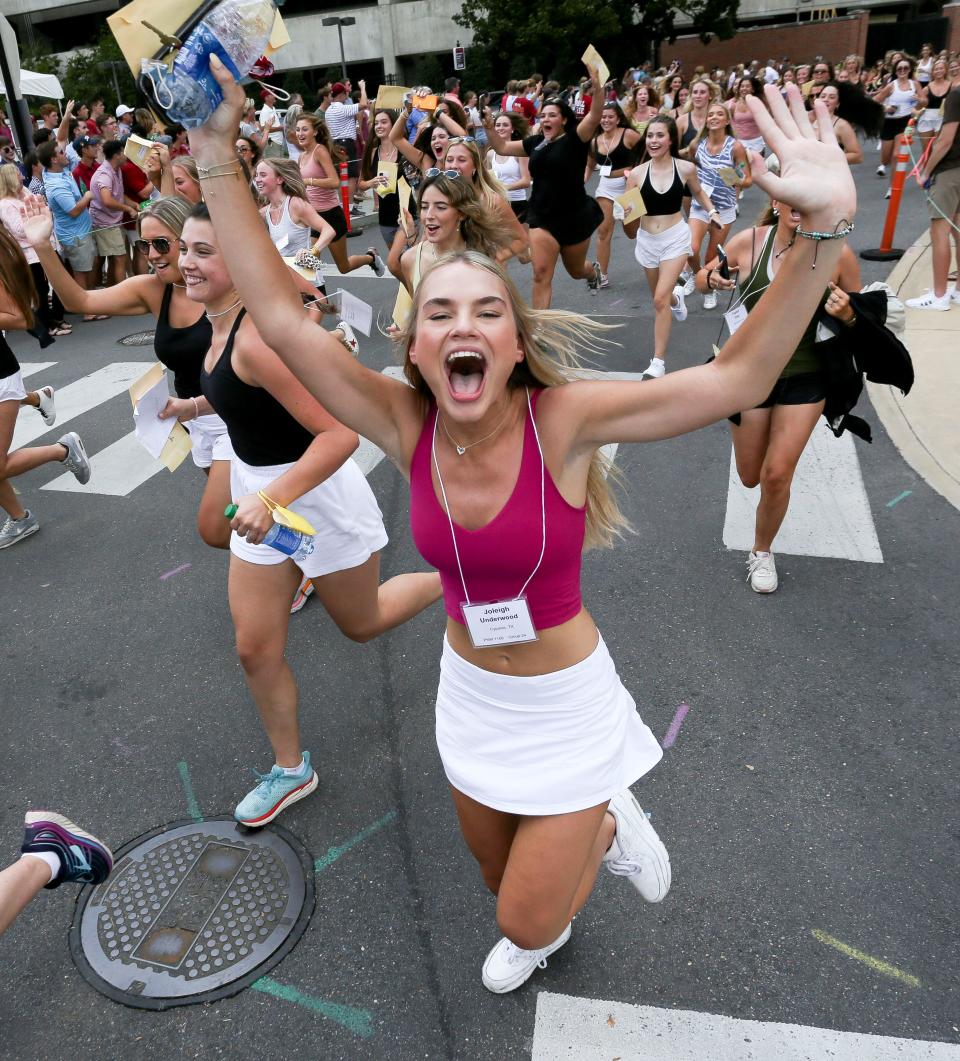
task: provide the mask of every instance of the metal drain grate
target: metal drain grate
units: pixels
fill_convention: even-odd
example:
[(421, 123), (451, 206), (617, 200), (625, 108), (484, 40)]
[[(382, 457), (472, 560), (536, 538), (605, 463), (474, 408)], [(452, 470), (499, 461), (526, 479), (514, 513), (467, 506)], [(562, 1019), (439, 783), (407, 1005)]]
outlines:
[(133, 333), (123, 337), (118, 340), (118, 344), (126, 347), (149, 346), (154, 344), (155, 330)]
[(80, 896), (70, 935), (71, 952), (82, 975), (100, 992), (129, 1006), (154, 1009), (211, 1001), (237, 993), (271, 969), (297, 944), (312, 916), (315, 896), (312, 856), (287, 829), (275, 825), (259, 831), (243, 831), (233, 819), (217, 819), (201, 822), (176, 822), (131, 841), (118, 852), (115, 869), (108, 882)]

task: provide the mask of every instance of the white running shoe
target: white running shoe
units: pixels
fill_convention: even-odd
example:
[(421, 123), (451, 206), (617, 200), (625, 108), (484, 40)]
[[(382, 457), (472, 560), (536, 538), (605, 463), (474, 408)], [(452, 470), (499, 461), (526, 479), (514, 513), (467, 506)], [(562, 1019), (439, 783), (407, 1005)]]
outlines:
[(711, 310), (716, 308), (717, 302), (717, 292), (713, 290), (709, 290), (703, 297), (703, 306), (704, 310)]
[[(377, 277), (382, 278), (386, 272), (386, 266), (382, 259), (375, 249), (371, 247), (366, 252), (372, 257), (371, 266)], [(363, 212), (358, 210), (354, 216), (358, 216)]]
[(336, 326), (334, 330), (340, 332), (342, 336), (341, 341), (353, 357), (359, 357), (360, 352), (359, 343), (351, 326), (345, 321), (342, 320), (337, 322)]
[(944, 295), (939, 297), (929, 288), (920, 296), (905, 300), (905, 305), (910, 308), (943, 311), (949, 311), (952, 297), (949, 289)]
[(506, 993), (517, 988), (527, 981), (537, 968), (545, 968), (547, 963), (546, 959), (569, 940), (571, 933), (571, 924), (568, 924), (559, 938), (545, 948), (534, 950), (525, 950), (518, 947), (505, 937), (490, 951), (482, 967), (482, 982), (487, 989), (494, 993)]
[(695, 276), (689, 269), (684, 269), (681, 273), (678, 279), (678, 286), (682, 286), (684, 296), (689, 296), (694, 292), (696, 284)]
[(607, 274), (601, 273), (600, 286), (601, 289), (606, 289), (610, 287), (610, 282)]
[(314, 593), (314, 585), (311, 579), (304, 575), (293, 599), (290, 610), (291, 615), (298, 613), (304, 606), (307, 600)]
[(671, 311), (675, 319), (679, 322), (684, 321), (687, 317), (688, 312), (685, 300), (685, 292), (684, 288), (678, 285), (673, 290), (673, 296), (677, 301), (677, 305), (671, 304)]
[(607, 809), (616, 821), (616, 833), (612, 845), (603, 858), (603, 862), (612, 874), (628, 877), (631, 883), (646, 901), (656, 903), (662, 901), (669, 891), (672, 877), (668, 852), (631, 791), (627, 788), (613, 796)]
[(57, 444), (64, 446), (67, 451), (67, 455), (62, 462), (67, 469), (73, 473), (78, 482), (85, 484), (89, 481), (91, 474), (91, 466), (80, 436), (75, 432), (68, 432), (57, 440)]
[(773, 554), (769, 552), (755, 553), (751, 551), (746, 562), (748, 570), (747, 580), (752, 590), (758, 593), (773, 593), (778, 587), (778, 578)]
[(52, 426), (56, 420), (56, 410), (54, 398), (54, 388), (48, 385), (39, 388), (37, 392), (39, 400), (38, 410), (42, 417), (46, 426)]
[(642, 374), (642, 380), (654, 379), (662, 377), (665, 373), (665, 363), (663, 359), (654, 357), (647, 368)]
[(886, 174), (886, 165), (880, 164), (877, 168), (876, 173), (878, 177), (884, 177)]
[(948, 294), (950, 295), (951, 301), (960, 304), (960, 289), (955, 282), (951, 282), (948, 286)]
[(892, 189), (888, 188), (885, 194), (885, 200), (887, 200), (891, 199), (892, 195)]

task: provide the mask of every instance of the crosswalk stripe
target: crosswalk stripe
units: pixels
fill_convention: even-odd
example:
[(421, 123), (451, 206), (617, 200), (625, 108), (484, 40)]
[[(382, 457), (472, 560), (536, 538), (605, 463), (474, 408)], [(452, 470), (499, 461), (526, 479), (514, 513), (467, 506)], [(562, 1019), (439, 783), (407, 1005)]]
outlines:
[(20, 365), (21, 374), (22, 378), (27, 378), (48, 368), (55, 366), (58, 362), (43, 362), (35, 363), (25, 362)]
[(135, 433), (131, 432), (104, 449), (91, 456), (91, 480), (85, 485), (81, 485), (71, 473), (66, 473), (43, 485), (40, 489), (67, 492), (116, 496), (125, 496), (166, 467), (160, 461), (153, 459), (136, 438)]
[(801, 1025), (740, 1019), (689, 1010), (674, 1010), (541, 992), (537, 999), (532, 1061), (555, 1061), (559, 1058), (621, 1058), (633, 1061), (689, 1061), (693, 1059), (721, 1059), (725, 1061), (772, 1058), (782, 1061), (809, 1061), (827, 1057), (837, 1061), (960, 1061), (960, 1047), (945, 1043), (838, 1031)]
[(11, 448), (16, 449), (29, 444), (49, 432), (62, 433), (63, 426), (71, 420), (84, 414), (127, 390), (132, 382), (146, 371), (153, 362), (137, 362), (112, 363), (56, 391), (57, 421), (53, 428), (47, 427), (38, 415), (23, 415), (18, 419)]
[[(774, 553), (827, 557), (882, 564), (883, 559), (862, 477), (853, 438), (848, 432), (837, 439), (823, 422), (815, 430), (800, 460), (791, 488), (790, 505), (782, 527), (774, 542)], [(737, 474), (734, 455), (731, 451), (726, 514), (722, 540), (727, 549), (749, 551), (754, 545), (755, 513), (760, 493), (759, 486), (748, 490), (742, 485)]]
[(335, 264), (331, 263), (323, 262), (320, 272), (325, 277), (348, 277), (351, 279), (362, 279), (391, 280), (397, 282), (395, 277), (388, 271), (381, 277), (377, 276), (371, 266), (363, 266), (346, 274), (341, 274)]

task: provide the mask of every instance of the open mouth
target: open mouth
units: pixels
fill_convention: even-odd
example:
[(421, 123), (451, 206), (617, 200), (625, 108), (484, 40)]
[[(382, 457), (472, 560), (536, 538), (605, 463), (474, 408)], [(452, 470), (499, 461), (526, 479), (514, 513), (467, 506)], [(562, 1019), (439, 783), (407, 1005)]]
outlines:
[(485, 378), (485, 358), (480, 352), (471, 350), (457, 350), (450, 353), (445, 360), (445, 365), (450, 393), (456, 401), (468, 401), (477, 398), (482, 391)]

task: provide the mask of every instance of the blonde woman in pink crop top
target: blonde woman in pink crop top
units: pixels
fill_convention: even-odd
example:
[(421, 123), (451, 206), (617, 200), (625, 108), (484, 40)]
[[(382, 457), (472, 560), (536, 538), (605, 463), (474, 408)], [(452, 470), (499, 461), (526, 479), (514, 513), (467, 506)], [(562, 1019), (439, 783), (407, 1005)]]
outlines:
[(762, 154), (766, 146), (754, 113), (746, 102), (749, 96), (756, 96), (760, 83), (749, 77), (742, 77), (734, 84), (732, 97), (726, 103), (730, 116), (731, 125), (735, 136), (746, 148)]
[[(769, 174), (761, 159), (754, 160), (753, 179), (765, 192), (797, 208), (803, 219), (797, 245), (752, 313), (711, 362), (647, 382), (573, 381), (562, 371), (582, 345), (592, 347), (602, 326), (574, 313), (531, 310), (500, 266), (472, 251), (443, 257), (423, 275), (401, 343), (409, 386), (355, 362), (325, 331), (304, 320), (298, 297), (286, 278), (240, 178), (206, 181), (208, 208), (237, 288), (265, 341), (331, 414), (381, 448), (411, 482), (411, 525), (417, 545), (440, 570), (447, 614), (436, 706), (437, 741), (463, 834), (487, 886), (497, 897), (497, 926), (502, 935), (483, 963), (482, 983), (499, 994), (518, 987), (570, 937), (571, 920), (588, 899), (601, 866), (627, 878), (646, 901), (660, 902), (671, 881), (668, 854), (628, 788), (660, 759), (660, 748), (619, 679), (596, 625), (579, 598), (580, 544), (610, 544), (624, 524), (602, 476), (599, 448), (608, 443), (649, 442), (690, 432), (764, 400), (796, 346), (844, 246), (842, 238), (815, 240), (802, 234), (842, 232), (855, 211), (856, 191), (822, 103), (816, 103), (819, 123), (811, 127), (798, 90), (790, 85), (787, 105), (776, 89), (766, 89), (769, 109), (748, 100), (762, 134), (780, 159), (780, 176)], [(226, 99), (209, 121), (190, 133), (192, 150), (203, 168), (229, 159), (244, 92), (220, 66), (213, 67)]]
[[(367, 265), (371, 266), (379, 277), (385, 275), (386, 267), (374, 248), (370, 248), (362, 255), (348, 255), (346, 245), (347, 223), (340, 201), (340, 179), (333, 155), (335, 151), (339, 162), (339, 150), (332, 143), (325, 123), (315, 115), (306, 112), (297, 119), (295, 133), (302, 152), (299, 159), (300, 172), (305, 182), (308, 202), (326, 222), (332, 226), (336, 234), (334, 240), (328, 246), (339, 272), (345, 274)], [(314, 230), (313, 235), (316, 240), (320, 234)]]

